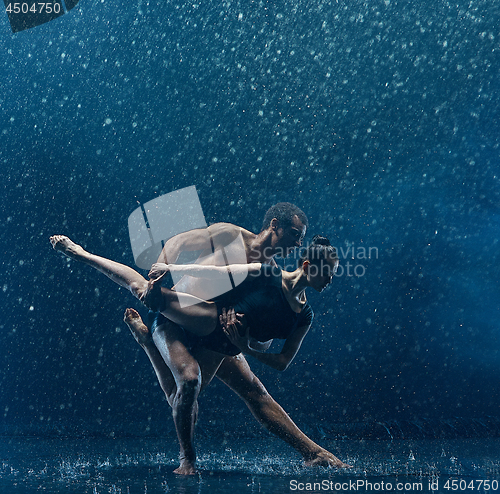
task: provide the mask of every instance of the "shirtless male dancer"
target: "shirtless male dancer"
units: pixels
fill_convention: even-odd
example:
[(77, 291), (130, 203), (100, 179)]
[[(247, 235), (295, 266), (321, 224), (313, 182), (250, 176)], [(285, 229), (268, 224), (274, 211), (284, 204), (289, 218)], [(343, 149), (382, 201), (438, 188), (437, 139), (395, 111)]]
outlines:
[[(268, 430), (297, 450), (303, 457), (308, 466), (322, 466), (347, 467), (342, 461), (307, 437), (295, 424), (278, 403), (274, 400), (260, 381), (252, 372), (243, 354), (225, 358), (217, 369), (215, 363), (221, 360), (212, 351), (198, 347), (191, 349), (183, 329), (159, 314), (155, 317), (153, 336), (134, 309), (127, 309), (124, 319), (135, 338), (148, 356), (173, 412), (173, 417), (180, 446), (180, 465), (174, 473), (187, 475), (195, 473), (196, 454), (193, 442), (195, 425), (198, 407), (197, 398), (200, 392), (211, 380), (214, 374), (244, 401), (256, 419)], [(174, 264), (182, 252), (193, 251), (201, 252), (200, 257), (205, 262), (217, 265), (226, 265), (225, 259), (221, 254), (222, 249), (235, 248), (246, 252), (246, 262), (274, 263), (273, 256), (280, 253), (284, 257), (295, 248), (301, 246), (307, 226), (307, 217), (299, 208), (289, 203), (279, 203), (267, 210), (261, 232), (257, 234), (228, 223), (217, 223), (205, 229), (193, 230), (176, 236), (167, 241), (158, 262)], [(176, 283), (175, 290), (203, 297), (204, 288), (199, 279), (189, 278)]]

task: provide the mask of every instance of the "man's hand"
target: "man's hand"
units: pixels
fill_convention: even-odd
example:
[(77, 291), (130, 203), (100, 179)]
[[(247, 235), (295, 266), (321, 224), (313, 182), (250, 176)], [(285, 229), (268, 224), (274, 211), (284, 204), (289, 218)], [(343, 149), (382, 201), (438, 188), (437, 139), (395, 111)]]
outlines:
[(152, 280), (158, 281), (160, 279), (167, 273), (169, 272), (169, 265), (162, 263), (155, 263), (157, 264), (153, 264), (149, 273), (149, 278)]

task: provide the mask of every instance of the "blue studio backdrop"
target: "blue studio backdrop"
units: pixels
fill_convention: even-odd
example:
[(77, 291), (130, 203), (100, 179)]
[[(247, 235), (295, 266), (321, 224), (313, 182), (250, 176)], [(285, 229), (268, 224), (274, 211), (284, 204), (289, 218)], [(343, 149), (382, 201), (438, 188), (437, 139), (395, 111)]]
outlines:
[[(132, 296), (89, 268), (52, 252), (48, 239), (51, 234), (66, 234), (92, 252), (134, 266), (126, 221), (138, 203), (195, 184), (208, 223), (228, 221), (258, 232), (266, 209), (278, 201), (292, 201), (304, 210), (311, 221), (306, 241), (316, 233), (326, 234), (339, 249), (342, 268), (326, 293), (308, 295), (317, 318), (292, 366), (281, 374), (250, 360), (251, 367), (304, 431), (328, 435), (380, 437), (404, 429), (429, 435), (498, 433), (500, 357), (499, 353), (500, 125), (500, 7), (490, 0), (441, 0), (235, 1), (215, 2), (82, 0), (69, 14), (32, 29), (12, 34), (6, 14), (0, 21), (0, 247), (2, 255), (0, 277), (0, 423), (3, 433), (66, 435), (160, 435), (173, 432), (169, 409), (147, 360), (121, 320), (126, 306), (145, 312)], [(246, 435), (260, 429), (242, 403), (220, 383), (214, 383), (201, 399), (200, 432), (217, 435), (222, 428)]]

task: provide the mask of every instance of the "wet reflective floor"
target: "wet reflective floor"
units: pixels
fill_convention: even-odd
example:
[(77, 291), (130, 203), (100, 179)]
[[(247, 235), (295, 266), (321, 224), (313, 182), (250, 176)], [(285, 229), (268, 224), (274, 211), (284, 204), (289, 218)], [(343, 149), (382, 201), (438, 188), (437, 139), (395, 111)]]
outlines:
[(176, 465), (176, 445), (172, 440), (142, 439), (45, 439), (10, 437), (0, 441), (0, 492), (9, 494), (42, 492), (57, 493), (179, 493), (184, 494), (231, 493), (340, 492), (493, 492), (500, 491), (500, 440), (471, 439), (463, 440), (385, 441), (341, 441), (325, 443), (326, 447), (353, 466), (350, 470), (337, 471), (330, 469), (304, 467), (296, 453), (275, 439), (239, 440), (232, 444), (204, 439), (199, 448), (199, 475), (185, 478), (172, 473)]

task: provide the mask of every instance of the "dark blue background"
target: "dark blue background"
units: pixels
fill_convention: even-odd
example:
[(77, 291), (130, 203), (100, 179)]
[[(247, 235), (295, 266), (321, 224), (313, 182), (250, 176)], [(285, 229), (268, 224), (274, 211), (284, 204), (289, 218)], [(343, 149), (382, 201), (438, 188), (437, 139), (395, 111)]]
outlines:
[[(51, 251), (48, 236), (65, 233), (92, 251), (133, 266), (127, 227), (127, 216), (142, 202), (188, 185), (196, 185), (208, 222), (230, 221), (257, 232), (266, 208), (284, 199), (298, 204), (310, 217), (310, 234), (326, 233), (338, 247), (377, 247), (379, 257), (360, 261), (367, 268), (364, 277), (340, 276), (325, 294), (309, 294), (317, 319), (293, 365), (282, 375), (251, 361), (251, 365), (277, 399), (304, 428), (342, 423), (497, 416), (499, 404), (499, 244), (500, 232), (499, 101), (500, 7), (487, 0), (427, 1), (212, 2), (139, 1), (126, 4), (114, 1), (83, 0), (70, 14), (38, 28), (12, 35), (5, 15), (0, 22), (0, 145), (1, 229), (0, 420), (5, 432), (120, 433), (157, 434), (171, 427), (169, 411), (146, 358), (121, 321), (125, 307), (140, 305), (102, 276)], [(217, 383), (201, 399), (204, 430), (232, 425), (243, 429), (254, 422), (233, 394)]]

